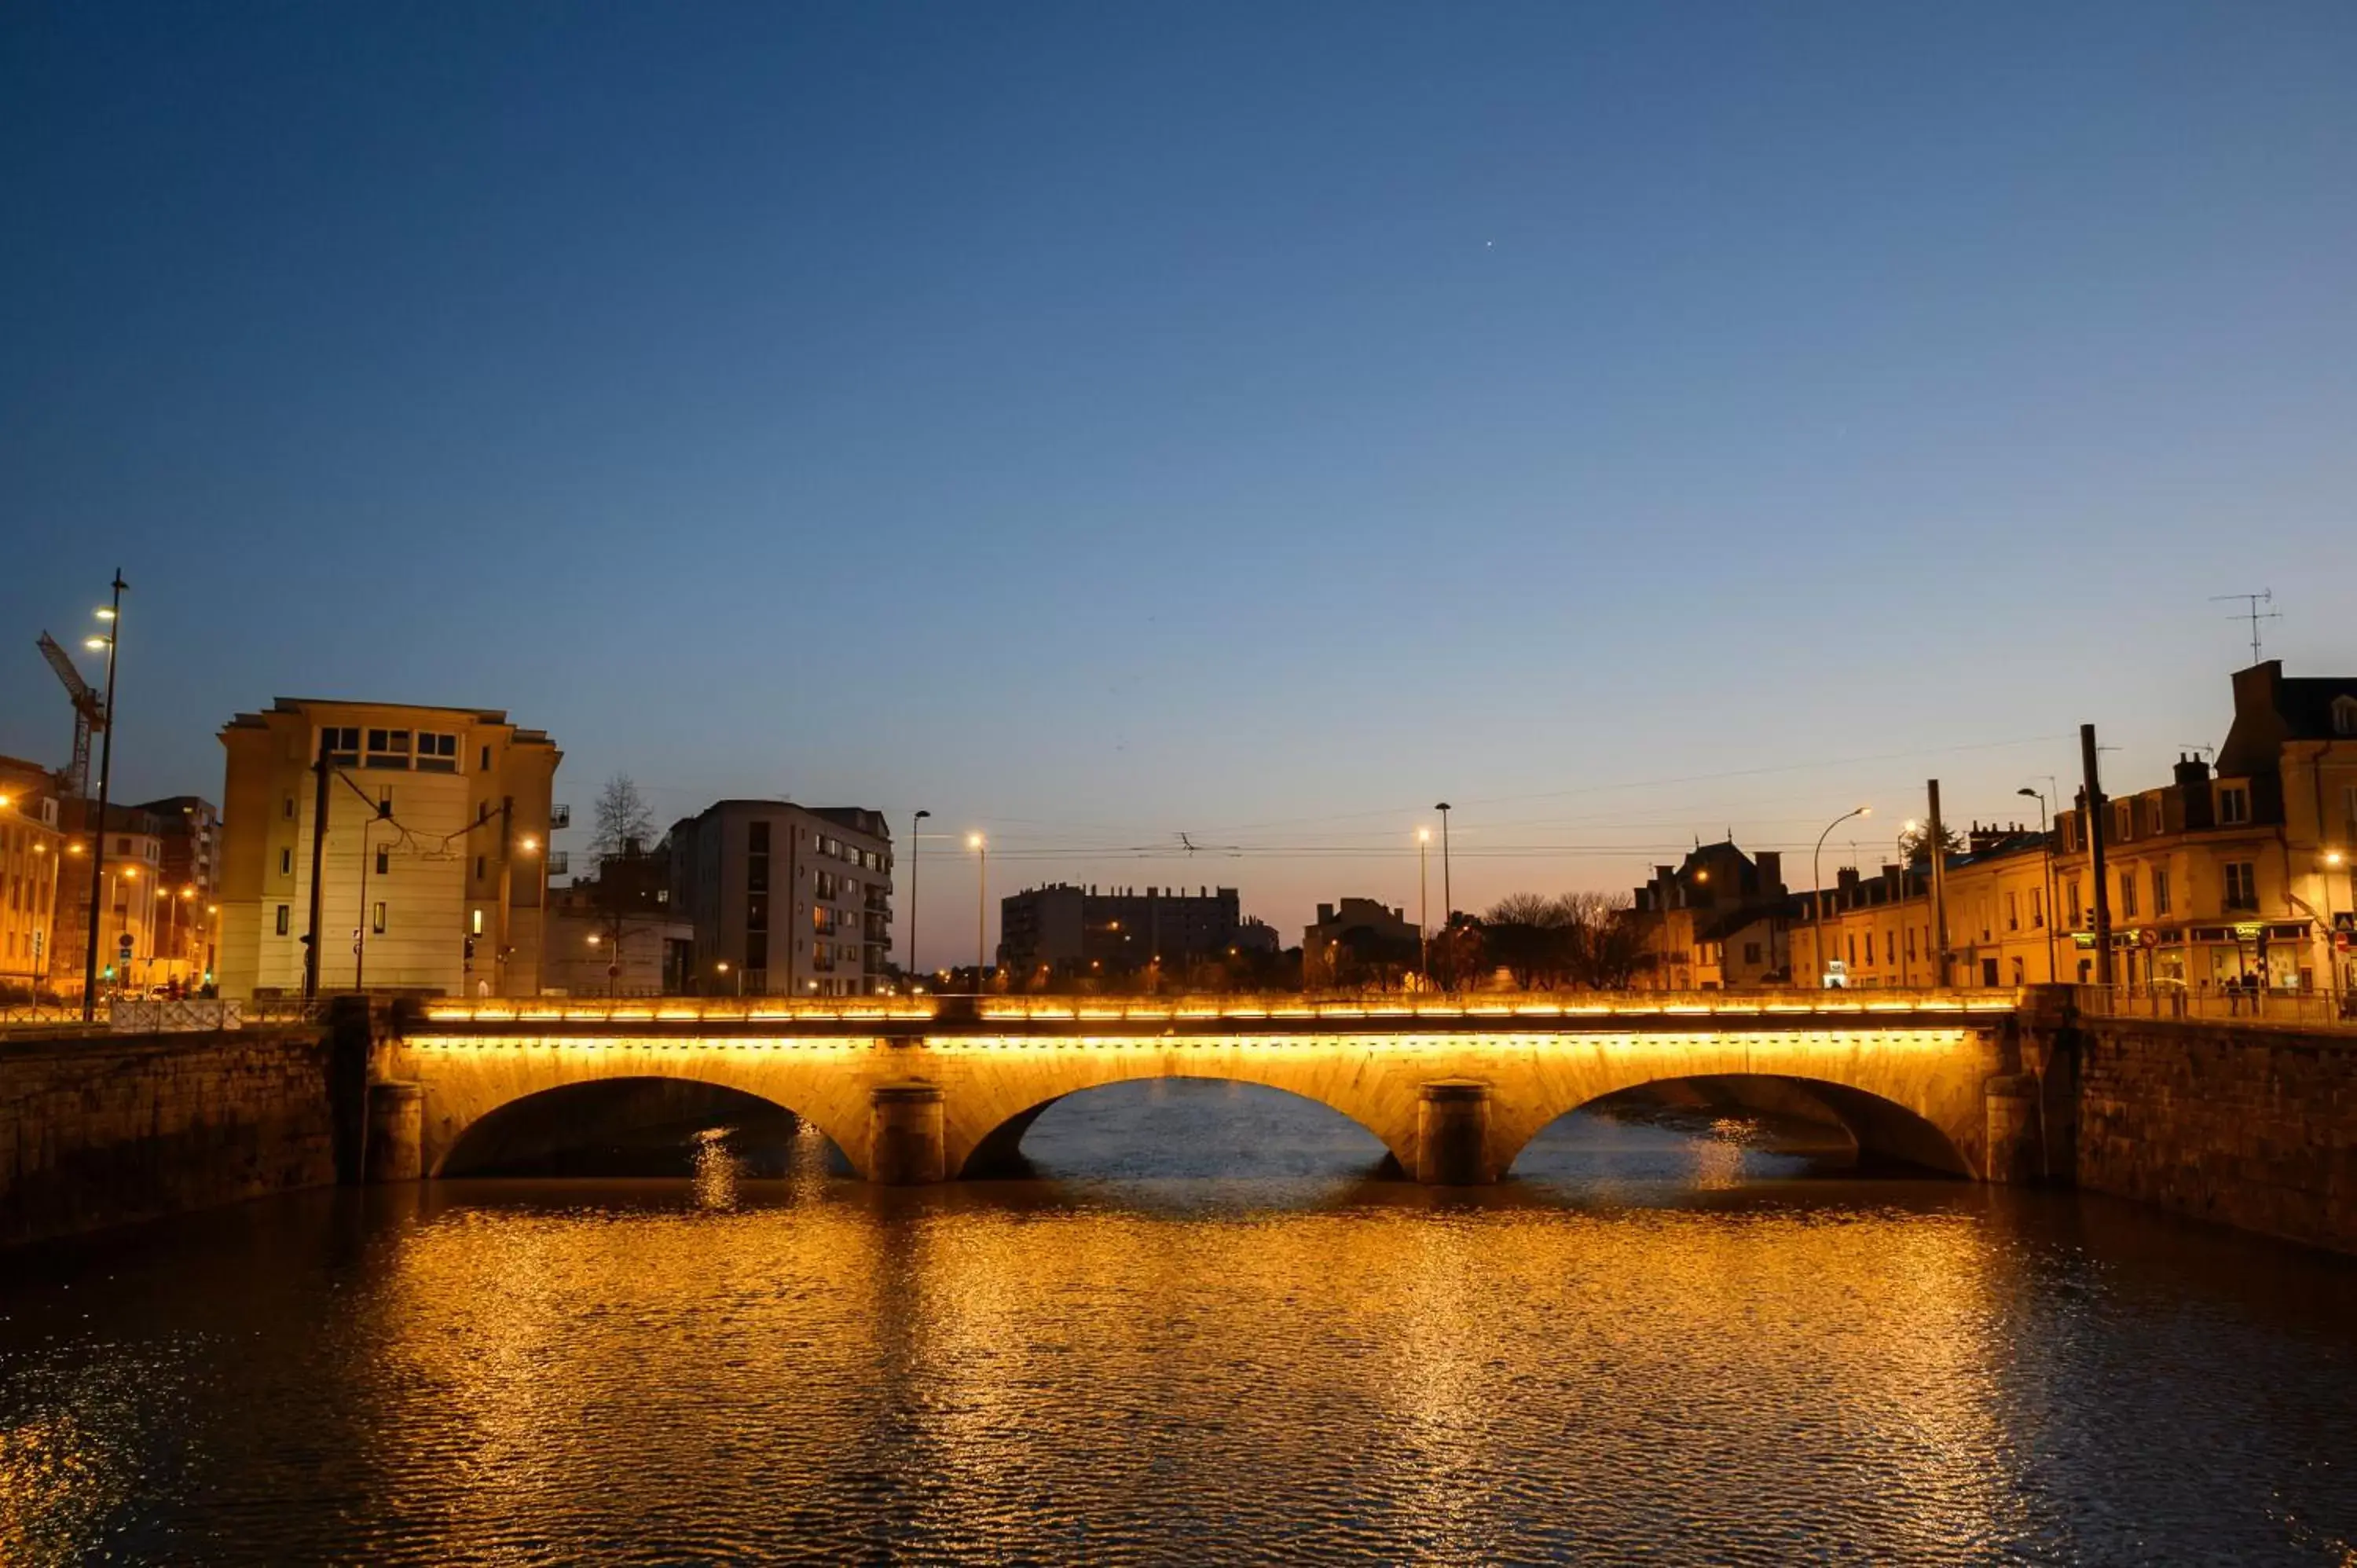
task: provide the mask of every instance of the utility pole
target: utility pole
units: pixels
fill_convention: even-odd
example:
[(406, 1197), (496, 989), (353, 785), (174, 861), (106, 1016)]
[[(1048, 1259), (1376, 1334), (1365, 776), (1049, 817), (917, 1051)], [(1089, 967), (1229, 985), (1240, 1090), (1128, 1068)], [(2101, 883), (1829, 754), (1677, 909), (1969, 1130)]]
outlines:
[(112, 740), (114, 733), (115, 678), (120, 625), (120, 600), (127, 587), (118, 568), (113, 579), (111, 604), (102, 616), (109, 625), (104, 641), (107, 665), (100, 788), (93, 827), (91, 904), (86, 956), (83, 1016), (86, 1023), (95, 1020), (99, 940), (100, 907), (106, 834), (106, 812), (111, 779)]
[(1453, 928), (1453, 896), (1450, 878), (1449, 822), (1450, 803), (1444, 800), (1437, 803), (1435, 808), (1440, 814), (1443, 848), (1444, 892), (1444, 950), (1449, 968), (1448, 989), (1454, 991), (1456, 983), (1456, 956), (1453, 939), (1448, 935)]
[[(908, 972), (912, 976), (919, 972), (916, 949), (918, 898), (918, 863), (920, 851), (921, 823), (932, 814), (927, 810), (919, 810), (913, 815), (909, 860), (909, 876)], [(916, 989), (912, 979), (910, 990)]]
[(1939, 780), (1927, 780), (1929, 818), (1926, 830), (1930, 836), (1933, 929), (1932, 934), (1932, 955), (1935, 964), (1934, 986), (1945, 989), (1950, 983), (1949, 929), (1945, 901), (1944, 871), (1944, 830), (1941, 809)]
[(2101, 790), (2095, 728), (2091, 723), (2081, 725), (2084, 805), (2083, 819), (2090, 851), (2090, 873), (2093, 882), (2093, 937), (2095, 948), (2096, 983), (2109, 988), (2114, 983), (2114, 957), (2112, 950), (2104, 831), (2104, 800)]
[(321, 726), (315, 767), (315, 791), (310, 855), (308, 914), (304, 968), (303, 997), (307, 1003), (316, 1000), (320, 986), (323, 908), (323, 861), (329, 802), (330, 770), (328, 761), (332, 731)]

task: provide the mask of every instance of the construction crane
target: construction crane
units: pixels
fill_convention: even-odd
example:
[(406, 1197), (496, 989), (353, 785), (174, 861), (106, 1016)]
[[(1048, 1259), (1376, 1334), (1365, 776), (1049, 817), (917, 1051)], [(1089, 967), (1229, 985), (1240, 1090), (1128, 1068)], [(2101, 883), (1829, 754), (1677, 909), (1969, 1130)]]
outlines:
[(88, 797), (91, 737), (104, 731), (107, 722), (103, 700), (85, 681), (64, 650), (46, 631), (40, 635), (37, 646), (66, 688), (76, 714), (72, 759), (64, 777), (67, 784), (78, 797)]

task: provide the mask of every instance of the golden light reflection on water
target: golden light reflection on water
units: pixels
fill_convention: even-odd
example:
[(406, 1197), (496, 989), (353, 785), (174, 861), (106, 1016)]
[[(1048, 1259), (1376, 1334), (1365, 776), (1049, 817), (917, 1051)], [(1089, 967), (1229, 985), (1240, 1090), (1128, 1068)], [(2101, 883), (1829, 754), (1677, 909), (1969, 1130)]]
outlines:
[[(319, 1264), (290, 1263), (284, 1242), (205, 1269), (159, 1258), (179, 1294), (122, 1294), (123, 1318), (63, 1348), (1, 1339), (0, 1562), (150, 1559), (545, 1562), (623, 1555), (667, 1561), (1495, 1561), (1979, 1562), (2001, 1556), (2131, 1558), (2165, 1541), (2221, 1562), (2345, 1537), (2357, 1493), (2302, 1455), (2347, 1452), (2356, 1346), (2242, 1320), (2238, 1339), (2188, 1305), (2207, 1273), (2179, 1254), (2163, 1299), (2133, 1296), (2064, 1230), (2059, 1243), (1982, 1188), (1841, 1184), (1767, 1197), (1710, 1190), (1697, 1167), (1616, 1202), (1531, 1186), (1456, 1197), (1371, 1184), (996, 1185), (898, 1194), (829, 1178), (807, 1133), (778, 1182), (703, 1165), (690, 1182), (486, 1184), (430, 1189), (332, 1239)], [(1700, 1140), (1743, 1155), (1749, 1133)]]

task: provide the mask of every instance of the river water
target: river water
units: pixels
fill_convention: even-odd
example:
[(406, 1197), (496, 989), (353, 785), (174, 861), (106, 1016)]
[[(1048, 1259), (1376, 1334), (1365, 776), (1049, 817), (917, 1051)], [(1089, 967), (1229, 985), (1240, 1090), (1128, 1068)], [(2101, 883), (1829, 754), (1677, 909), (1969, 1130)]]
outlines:
[(2357, 1266), (2097, 1198), (1834, 1174), (1757, 1125), (1559, 1122), (1495, 1190), (1439, 1195), (1382, 1176), (1373, 1141), (1322, 1108), (1244, 1086), (1163, 1083), (1095, 1091), (1053, 1107), (1026, 1141), (1035, 1180), (885, 1192), (843, 1179), (813, 1134), (767, 1180), (711, 1141), (680, 1180), (492, 1181), (297, 1196), (0, 1258), (0, 1562), (445, 1563), (922, 1562), (2357, 1563)]

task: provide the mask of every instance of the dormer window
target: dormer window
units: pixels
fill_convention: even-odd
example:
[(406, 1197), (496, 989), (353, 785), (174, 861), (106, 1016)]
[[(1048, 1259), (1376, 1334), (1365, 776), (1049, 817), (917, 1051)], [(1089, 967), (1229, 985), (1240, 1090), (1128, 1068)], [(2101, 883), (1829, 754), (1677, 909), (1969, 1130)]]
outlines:
[(2222, 826), (2247, 823), (2250, 820), (2250, 801), (2247, 789), (2240, 785), (2221, 785), (2218, 791), (2218, 820)]
[(2332, 719), (2334, 734), (2344, 736), (2357, 736), (2357, 695), (2345, 694), (2336, 699), (2332, 708)]

